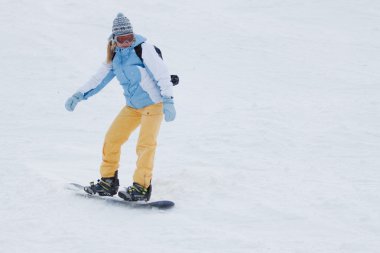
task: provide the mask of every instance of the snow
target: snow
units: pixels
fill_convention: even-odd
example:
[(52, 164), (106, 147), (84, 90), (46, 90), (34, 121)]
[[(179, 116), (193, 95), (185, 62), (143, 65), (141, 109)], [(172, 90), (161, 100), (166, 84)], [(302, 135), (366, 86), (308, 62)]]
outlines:
[[(0, 252), (9, 252), (232, 252), (378, 252), (380, 233), (380, 82), (379, 66), (380, 58), (380, 2), (373, 0), (318, 0), (259, 0), (100, 1), (1, 0), (0, 17), (1, 94), (0, 105), (1, 164)], [(76, 197), (64, 187), (69, 182), (85, 183), (97, 179), (104, 135), (113, 119), (124, 104), (121, 88), (115, 80), (99, 94), (80, 104), (72, 114), (64, 109), (65, 100), (93, 74), (105, 57), (105, 45), (114, 18), (118, 12), (123, 12), (130, 18), (135, 30), (160, 47), (171, 72), (180, 75), (180, 85), (175, 88), (176, 121), (162, 124), (155, 164), (153, 200), (168, 199), (176, 202), (175, 208), (169, 211), (127, 209)], [(135, 161), (136, 132), (123, 149), (120, 172), (121, 184), (130, 185)]]

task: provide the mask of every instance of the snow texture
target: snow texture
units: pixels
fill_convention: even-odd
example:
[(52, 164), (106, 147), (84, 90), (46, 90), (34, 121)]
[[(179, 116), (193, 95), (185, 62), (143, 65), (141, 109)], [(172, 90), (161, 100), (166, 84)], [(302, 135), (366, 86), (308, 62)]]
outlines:
[[(104, 252), (249, 253), (342, 252), (346, 253), (379, 252), (380, 242), (380, 2), (376, 0), (230, 0), (126, 1), (72, 0), (52, 1), (0, 0), (1, 109), (0, 120), (1, 160), (0, 251), (4, 253), (25, 252)], [(103, 137), (113, 119), (125, 103), (121, 88), (116, 80), (94, 97), (79, 104), (73, 114), (64, 110), (64, 103), (96, 70), (105, 57), (107, 39), (111, 31), (113, 18), (121, 11), (131, 20), (135, 32), (142, 34), (161, 49), (171, 72), (180, 75), (180, 85), (175, 88), (176, 121), (162, 124), (155, 164), (153, 200), (168, 199), (176, 202), (176, 207), (170, 211), (128, 209), (79, 198), (63, 188), (67, 182), (87, 183), (98, 178)], [(136, 132), (123, 148), (120, 172), (121, 184), (127, 187), (131, 182), (135, 160)]]

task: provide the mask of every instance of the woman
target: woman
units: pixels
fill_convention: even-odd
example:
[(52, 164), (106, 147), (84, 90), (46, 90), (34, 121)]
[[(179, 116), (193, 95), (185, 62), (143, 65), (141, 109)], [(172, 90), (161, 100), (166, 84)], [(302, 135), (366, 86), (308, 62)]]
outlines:
[[(138, 157), (133, 178), (134, 183), (124, 191), (120, 191), (118, 195), (128, 201), (149, 200), (152, 190), (151, 182), (154, 158), (156, 147), (156, 141), (164, 113), (166, 121), (174, 121), (176, 114), (173, 99), (173, 88), (167, 67), (157, 53), (153, 45), (147, 43), (145, 38), (133, 32), (129, 19), (120, 12), (113, 22), (112, 32), (107, 49), (107, 60), (102, 65), (96, 74), (71, 97), (67, 101), (65, 106), (68, 111), (73, 111), (79, 101), (85, 100), (99, 92), (103, 88), (116, 76), (123, 88), (127, 106), (123, 108), (110, 127), (105, 138), (103, 148), (103, 161), (100, 168), (101, 179), (96, 184), (92, 182), (84, 190), (90, 194), (98, 194), (104, 196), (114, 196), (118, 191), (119, 186), (118, 173), (121, 146), (126, 142), (133, 131), (140, 125), (139, 136), (136, 149)], [(137, 45), (142, 51), (140, 56), (135, 49)]]

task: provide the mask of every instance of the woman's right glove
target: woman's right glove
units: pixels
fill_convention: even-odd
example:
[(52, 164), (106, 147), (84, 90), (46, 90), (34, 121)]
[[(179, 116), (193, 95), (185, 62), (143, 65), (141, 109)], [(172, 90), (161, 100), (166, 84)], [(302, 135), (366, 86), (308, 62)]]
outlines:
[(174, 120), (176, 116), (176, 111), (174, 106), (174, 102), (172, 97), (163, 97), (163, 110), (165, 117), (165, 121), (169, 122)]
[(70, 111), (74, 111), (75, 107), (76, 107), (77, 103), (84, 99), (84, 95), (80, 92), (78, 92), (73, 95), (66, 101), (65, 106), (66, 110)]

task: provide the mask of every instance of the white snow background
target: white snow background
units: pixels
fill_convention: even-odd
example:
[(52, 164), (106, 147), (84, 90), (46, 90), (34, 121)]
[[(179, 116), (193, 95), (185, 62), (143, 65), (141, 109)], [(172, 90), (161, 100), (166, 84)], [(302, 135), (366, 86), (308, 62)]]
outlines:
[[(281, 253), (308, 252), (380, 252), (380, 0), (238, 0), (118, 1), (76, 0), (0, 0), (1, 119), (0, 130), (0, 252), (192, 252), (277, 252)], [(121, 88), (115, 79), (101, 93), (79, 104), (73, 114), (65, 110), (64, 103), (96, 70), (105, 57), (105, 48), (114, 18), (119, 11), (129, 16), (135, 30), (161, 49), (171, 72), (180, 75), (180, 85), (175, 88), (176, 121), (169, 123), (163, 122), (155, 163), (152, 200), (167, 199), (175, 201), (176, 207), (168, 211), (130, 209), (77, 197), (64, 186), (69, 182), (87, 183), (97, 179), (104, 136), (113, 119), (125, 104)], [(123, 187), (131, 184), (135, 161), (136, 132), (123, 148), (119, 178)]]

